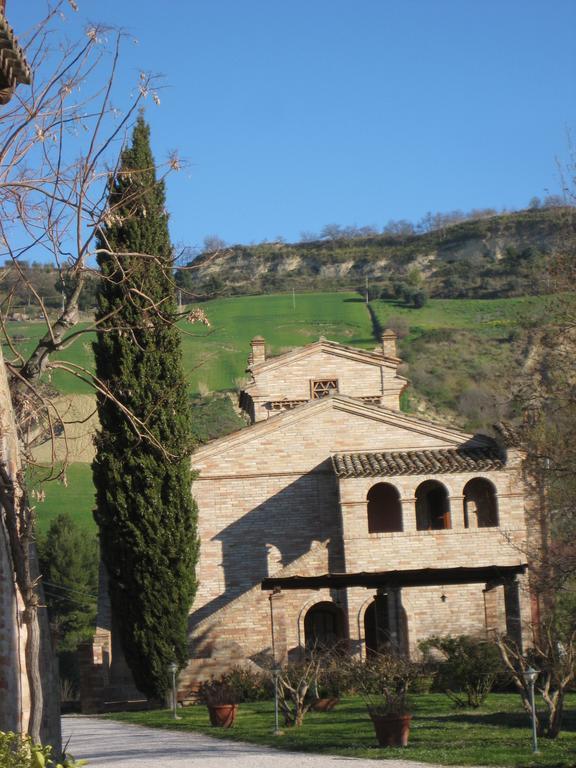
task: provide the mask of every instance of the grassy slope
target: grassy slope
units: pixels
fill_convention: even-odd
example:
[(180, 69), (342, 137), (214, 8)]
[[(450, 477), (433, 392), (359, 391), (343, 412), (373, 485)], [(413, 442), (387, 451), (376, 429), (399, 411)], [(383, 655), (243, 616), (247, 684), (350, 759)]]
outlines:
[[(216, 391), (233, 387), (235, 380), (243, 376), (250, 347), (250, 339), (258, 334), (265, 337), (270, 351), (275, 354), (284, 349), (307, 344), (322, 335), (334, 340), (358, 346), (374, 346), (370, 321), (361, 299), (354, 292), (296, 294), (294, 310), (292, 294), (281, 294), (262, 296), (250, 296), (206, 302), (203, 306), (211, 322), (211, 328), (181, 322), (184, 369), (190, 384), (190, 393), (196, 393), (199, 388)], [(54, 358), (65, 360), (93, 371), (91, 344), (94, 334), (82, 336), (64, 352)], [(8, 331), (12, 337), (16, 334), (27, 339), (17, 345), (24, 354), (32, 350), (34, 342), (44, 333), (41, 323), (8, 323)], [(56, 370), (52, 375), (52, 384), (63, 393), (85, 393), (91, 391), (88, 385), (66, 372)], [(11, 354), (6, 347), (5, 356), (10, 360)]]
[(55, 517), (63, 511), (67, 512), (86, 533), (95, 533), (96, 526), (92, 516), (95, 495), (90, 464), (82, 463), (73, 463), (67, 469), (66, 473), (67, 485), (59, 480), (41, 483), (41, 479), (47, 475), (40, 470), (35, 470), (32, 476), (32, 483), (37, 488), (42, 488), (45, 494), (45, 500), (35, 502), (38, 525), (38, 532), (42, 535), (46, 533), (50, 524)]
[(496, 421), (507, 406), (511, 389), (520, 372), (526, 352), (526, 328), (548, 323), (556, 311), (554, 302), (549, 296), (486, 300), (432, 300), (424, 308), (417, 310), (404, 308), (391, 301), (373, 301), (372, 306), (382, 327), (386, 326), (392, 318), (405, 320), (409, 325), (409, 334), (400, 344), (401, 356), (408, 365), (407, 375), (412, 385), (412, 392), (427, 399), (434, 407), (468, 430), (484, 429)]
[(429, 301), (426, 306), (420, 309), (409, 308), (392, 301), (375, 300), (372, 305), (384, 327), (390, 317), (404, 317), (410, 325), (412, 335), (419, 331), (443, 328), (462, 329), (472, 329), (487, 335), (508, 332), (528, 320), (541, 316), (549, 298), (541, 296), (527, 296), (527, 297), (504, 299), (434, 299)]
[[(375, 343), (371, 333), (371, 323), (362, 300), (354, 293), (296, 295), (294, 311), (292, 294), (216, 300), (202, 305), (210, 318), (211, 328), (181, 323), (184, 369), (189, 381), (191, 394), (207, 390), (214, 391), (233, 388), (237, 380), (243, 377), (250, 348), (250, 338), (262, 334), (266, 339), (269, 352), (276, 354), (285, 349), (309, 343), (323, 336), (356, 346), (373, 347)], [(73, 463), (68, 470), (68, 488), (58, 482), (43, 483), (47, 501), (37, 504), (39, 531), (45, 532), (51, 520), (63, 509), (67, 510), (88, 530), (95, 530), (91, 512), (94, 505), (94, 492), (89, 464)], [(62, 354), (62, 358), (92, 370), (91, 334), (87, 334)], [(51, 383), (66, 394), (83, 394), (90, 391), (89, 386), (63, 371), (56, 371)], [(17, 334), (29, 340), (18, 345), (24, 352), (30, 351), (34, 342), (42, 333), (42, 324), (11, 323), (8, 328), (11, 335)], [(224, 407), (218, 408), (219, 428), (227, 432), (242, 426), (225, 400)], [(211, 433), (206, 421), (214, 411), (214, 404), (202, 404), (202, 398), (193, 402), (200, 404), (199, 413), (200, 433)]]
[(342, 755), (348, 757), (413, 760), (445, 765), (552, 766), (563, 768), (573, 767), (576, 750), (576, 694), (567, 698), (564, 732), (554, 741), (540, 740), (540, 753), (535, 760), (531, 752), (531, 733), (528, 718), (521, 709), (519, 696), (515, 694), (492, 694), (480, 710), (455, 710), (444, 694), (426, 694), (412, 697), (413, 718), (408, 748), (378, 748), (370, 720), (363, 704), (357, 697), (346, 698), (330, 713), (308, 713), (302, 728), (286, 729), (283, 736), (277, 737), (272, 734), (274, 720), (273, 702), (241, 703), (235, 727), (231, 729), (210, 728), (206, 707), (196, 706), (180, 710), (182, 721), (175, 723), (169, 711), (126, 713), (108, 716), (113, 719), (182, 731), (198, 731), (220, 738), (274, 746), (288, 750)]
[(202, 304), (213, 326), (209, 329), (193, 326), (185, 327), (189, 335), (183, 337), (184, 365), (193, 391), (206, 388), (211, 391), (232, 388), (237, 380), (243, 377), (252, 338), (257, 335), (265, 336), (269, 353), (275, 354), (293, 347), (307, 344), (323, 336), (344, 343), (369, 348), (374, 346), (370, 321), (362, 300), (353, 292), (295, 294), (295, 310), (291, 293), (215, 300)]
[[(294, 310), (291, 293), (215, 300), (202, 305), (211, 321), (211, 328), (182, 323), (184, 365), (192, 393), (230, 389), (243, 377), (251, 338), (262, 334), (266, 339), (269, 353), (276, 354), (295, 346), (307, 344), (322, 336), (355, 346), (373, 348), (376, 342), (372, 334), (371, 322), (363, 301), (355, 293), (296, 294)], [(548, 301), (543, 296), (516, 299), (488, 300), (431, 300), (426, 307), (416, 310), (400, 306), (390, 301), (373, 301), (372, 306), (382, 326), (386, 326), (391, 317), (404, 317), (410, 326), (409, 335), (401, 342), (401, 354), (409, 363), (408, 376), (413, 379), (418, 392), (427, 397), (440, 409), (456, 409), (461, 393), (481, 384), (490, 388), (497, 381), (503, 383), (512, 366), (510, 338), (518, 327), (537, 318), (547, 311)], [(45, 484), (47, 500), (38, 510), (41, 530), (60, 508), (68, 508), (90, 528), (93, 497), (89, 465), (74, 464), (69, 470), (69, 488), (53, 483)], [(68, 359), (87, 367), (92, 366), (88, 336), (65, 352)], [(59, 371), (52, 382), (67, 393), (86, 392), (87, 386)], [(41, 331), (41, 325), (12, 323), (9, 331), (26, 336), (31, 340), (24, 345), (29, 348)], [(209, 429), (206, 420), (215, 407), (204, 400), (205, 410), (197, 412), (202, 431)], [(222, 422), (224, 430), (238, 428), (232, 412)], [(474, 414), (463, 421), (465, 426), (474, 427)]]

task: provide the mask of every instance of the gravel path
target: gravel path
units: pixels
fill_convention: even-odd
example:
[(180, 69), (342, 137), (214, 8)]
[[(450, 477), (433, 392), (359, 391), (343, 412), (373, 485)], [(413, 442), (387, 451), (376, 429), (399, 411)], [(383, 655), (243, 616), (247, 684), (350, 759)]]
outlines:
[[(64, 744), (70, 738), (69, 750), (75, 757), (89, 760), (87, 768), (268, 768), (344, 768), (347, 764), (351, 768), (376, 768), (378, 762), (371, 760), (280, 751), (266, 747), (222, 740), (196, 733), (182, 733), (150, 728), (95, 718), (76, 716), (68, 716), (63, 719), (63, 730)], [(436, 768), (432, 765), (401, 760), (385, 761), (386, 768)]]

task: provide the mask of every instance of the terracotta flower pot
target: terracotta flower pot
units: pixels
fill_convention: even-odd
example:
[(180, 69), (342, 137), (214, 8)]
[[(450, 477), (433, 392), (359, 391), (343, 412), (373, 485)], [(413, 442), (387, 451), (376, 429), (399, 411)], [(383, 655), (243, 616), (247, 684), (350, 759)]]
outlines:
[(382, 715), (370, 713), (379, 745), (385, 747), (406, 747), (408, 742), (410, 726), (412, 715), (408, 714), (400, 715)]
[(339, 698), (333, 697), (335, 698), (320, 698), (315, 700), (311, 707), (314, 711), (323, 712), (331, 711), (339, 702)]
[(221, 705), (208, 705), (209, 716), (211, 725), (214, 727), (228, 728), (232, 726), (235, 720), (238, 704), (223, 704)]

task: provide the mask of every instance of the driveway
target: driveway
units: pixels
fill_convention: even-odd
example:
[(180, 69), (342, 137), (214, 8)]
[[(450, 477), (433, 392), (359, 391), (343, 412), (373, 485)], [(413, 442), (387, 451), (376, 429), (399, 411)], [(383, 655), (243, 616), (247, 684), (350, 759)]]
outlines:
[[(68, 750), (76, 757), (88, 760), (88, 768), (271, 768), (344, 768), (347, 764), (351, 768), (376, 768), (377, 762), (370, 760), (279, 751), (271, 748), (216, 739), (201, 734), (174, 732), (82, 716), (68, 716), (63, 719), (63, 741), (70, 739)], [(385, 762), (386, 768), (423, 768), (425, 764), (401, 760), (390, 760)], [(424, 768), (433, 768), (429, 763)]]

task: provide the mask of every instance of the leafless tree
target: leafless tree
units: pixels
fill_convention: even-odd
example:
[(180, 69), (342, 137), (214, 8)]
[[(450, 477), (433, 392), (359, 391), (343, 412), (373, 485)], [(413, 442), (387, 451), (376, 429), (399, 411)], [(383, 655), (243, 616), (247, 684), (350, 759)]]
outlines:
[[(127, 131), (145, 98), (159, 103), (155, 77), (142, 71), (133, 93), (122, 110), (115, 108), (115, 87), (124, 39), (123, 32), (93, 25), (86, 28), (83, 38), (66, 44), (61, 27), (61, 15), (77, 5), (60, 0), (51, 6), (46, 16), (20, 39), (35, 77), (30, 88), (17, 90), (9, 106), (0, 113), (0, 248), (7, 263), (2, 275), (11, 277), (12, 288), (5, 292), (0, 303), (0, 330), (10, 353), (4, 362), (11, 390), (0, 406), (13, 417), (20, 440), (21, 470), (11, 474), (5, 465), (0, 468), (0, 496), (17, 586), (25, 605), (24, 618), (27, 626), (26, 665), (31, 702), (28, 732), (38, 742), (44, 706), (39, 661), (41, 638), (38, 613), (40, 603), (39, 580), (33, 552), (35, 513), (25, 484), (25, 464), (32, 462), (30, 440), (42, 435), (53, 439), (64, 420), (42, 382), (52, 370), (61, 369), (91, 385), (106, 396), (112, 397), (107, 385), (78, 364), (53, 357), (89, 332), (101, 331), (94, 320), (78, 328), (80, 297), (88, 277), (94, 275), (95, 235), (100, 232), (105, 242), (105, 225), (119, 214), (108, 206), (108, 178), (119, 170), (116, 165)], [(25, 356), (12, 341), (7, 324), (17, 293), (15, 286), (31, 295), (33, 310), (44, 325), (44, 332), (31, 353)], [(65, 290), (61, 311), (55, 313), (48, 308), (21, 262), (31, 257), (55, 265)], [(143, 439), (153, 439), (144, 423), (135, 418), (120, 402), (116, 401)], [(180, 169), (178, 158), (172, 155), (157, 172), (160, 177)], [(125, 273), (128, 301), (139, 292), (138, 286), (131, 283), (131, 274)], [(163, 315), (163, 307), (151, 301), (149, 309), (172, 323), (176, 318)], [(193, 311), (190, 320), (205, 322), (202, 311)], [(137, 254), (143, 259), (155, 259), (153, 254)], [(63, 470), (54, 466), (53, 475)]]

